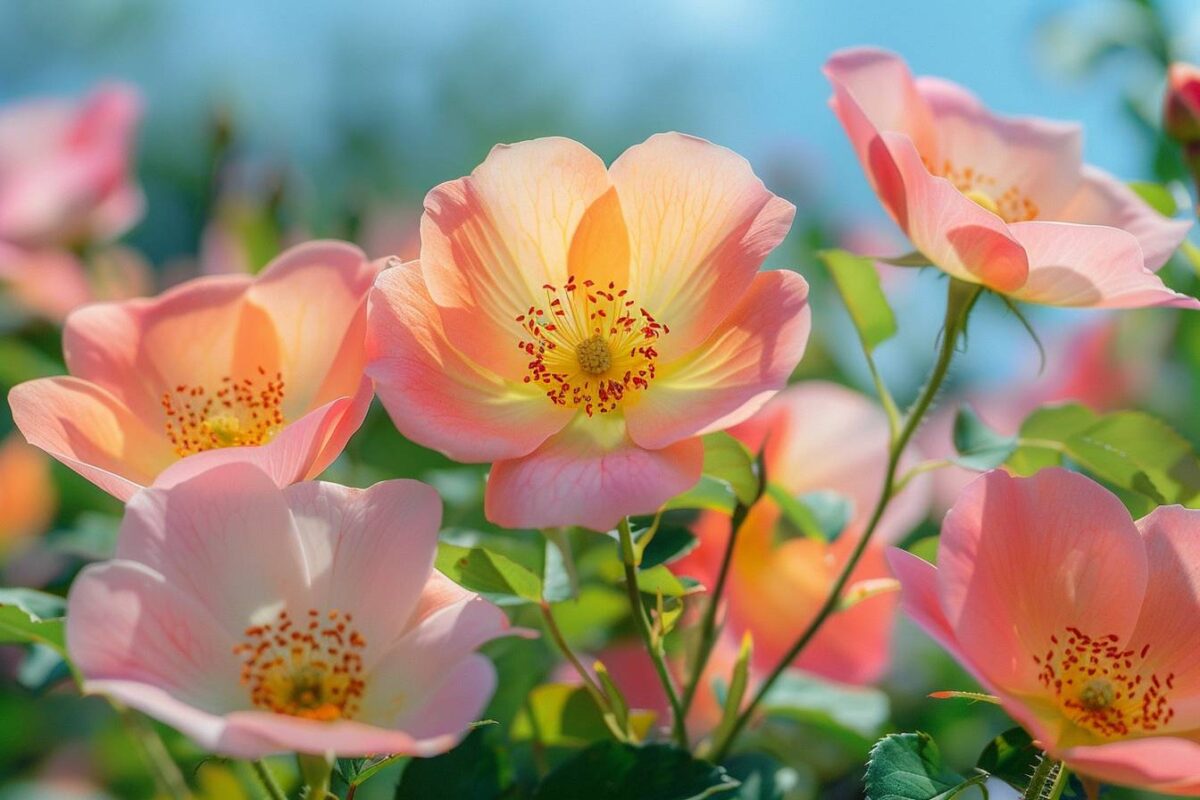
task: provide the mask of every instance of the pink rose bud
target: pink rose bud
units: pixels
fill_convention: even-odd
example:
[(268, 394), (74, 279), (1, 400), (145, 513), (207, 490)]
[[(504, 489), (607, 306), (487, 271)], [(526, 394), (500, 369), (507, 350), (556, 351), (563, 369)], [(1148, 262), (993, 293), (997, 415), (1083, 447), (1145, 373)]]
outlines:
[(1167, 88), (1164, 104), (1164, 131), (1172, 138), (1184, 144), (1200, 142), (1200, 67), (1182, 62), (1177, 62), (1169, 66)]

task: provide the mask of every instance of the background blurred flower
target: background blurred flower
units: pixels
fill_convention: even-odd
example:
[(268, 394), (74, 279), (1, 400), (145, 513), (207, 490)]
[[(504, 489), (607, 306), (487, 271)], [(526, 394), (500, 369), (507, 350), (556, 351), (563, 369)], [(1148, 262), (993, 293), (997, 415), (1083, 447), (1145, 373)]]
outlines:
[(1055, 305), (1123, 308), (1161, 305), (1200, 308), (1200, 301), (1167, 289), (1155, 275), (1185, 237), (1191, 222), (1164, 218), (1127, 186), (1102, 171), (1081, 163), (1082, 135), (1077, 126), (1029, 118), (1005, 118), (990, 113), (971, 93), (948, 81), (926, 77), (913, 79), (903, 59), (885, 51), (862, 48), (841, 51), (829, 59), (824, 70), (834, 87), (833, 106), (879, 199), (916, 248), (947, 274), (1027, 302)]
[(386, 481), (363, 491), (314, 481), (282, 489), (252, 464), (226, 464), (192, 477), (169, 489), (147, 489), (129, 502), (115, 560), (87, 568), (74, 583), (69, 597), (67, 643), (89, 692), (106, 694), (180, 729), (209, 751), (250, 759), (285, 751), (354, 756), (373, 754), (433, 754), (452, 747), (482, 712), (497, 683), (492, 663), (474, 652), (481, 643), (505, 634), (509, 624), (500, 609), (455, 585), (432, 568), (441, 516), (441, 503), (432, 487), (413, 481)]
[(27, 439), (111, 494), (126, 500), (142, 485), (175, 481), (215, 463), (237, 461), (256, 462), (281, 485), (314, 477), (332, 462), (361, 423), (372, 396), (371, 381), (362, 374), (366, 294), (378, 269), (355, 246), (334, 242), (314, 242), (286, 251), (255, 279), (245, 275), (197, 279), (152, 299), (91, 305), (70, 316), (64, 334), (64, 352), (70, 376), (35, 380), (15, 387), (10, 394), (14, 418)]
[(889, 558), (902, 583), (904, 609), (982, 683), (1048, 752), (1085, 776), (1172, 794), (1193, 795), (1200, 790), (1195, 765), (1200, 762), (1200, 681), (1193, 664), (1200, 631), (1195, 624), (1200, 593), (1200, 512), (1173, 506), (1159, 508), (1135, 524), (1118, 498), (1085, 476), (1050, 467), (1029, 478), (1014, 478), (1001, 471), (989, 472), (968, 487), (943, 524), (936, 568), (905, 551), (893, 550)]
[(699, 479), (703, 453), (697, 434), (720, 429), (747, 417), (783, 384), (802, 354), (809, 330), (806, 282), (791, 271), (757, 272), (764, 257), (787, 234), (794, 208), (765, 189), (743, 158), (723, 148), (680, 134), (663, 134), (627, 150), (609, 169), (588, 149), (567, 139), (544, 139), (495, 148), (471, 176), (438, 186), (426, 198), (420, 263), (384, 273), (372, 297), (368, 371), (400, 432), (461, 462), (495, 461), (487, 486), (486, 507), (489, 520), (509, 528), (575, 525), (606, 531), (627, 514), (651, 512)]
[(41, 452), (27, 444), (14, 432), (0, 441), (0, 554), (4, 553), (15, 541), (43, 533), (53, 520), (57, 507), (57, 496), (51, 477), (49, 460)]

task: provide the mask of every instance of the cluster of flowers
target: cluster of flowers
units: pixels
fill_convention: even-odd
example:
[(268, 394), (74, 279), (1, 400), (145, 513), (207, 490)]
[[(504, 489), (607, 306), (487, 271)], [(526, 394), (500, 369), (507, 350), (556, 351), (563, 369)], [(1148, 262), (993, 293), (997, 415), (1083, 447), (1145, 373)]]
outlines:
[[(755, 681), (779, 662), (851, 565), (855, 579), (897, 575), (907, 611), (978, 678), (1052, 755), (1087, 776), (1178, 793), (1200, 792), (1200, 672), (1192, 665), (1199, 645), (1200, 512), (1164, 507), (1135, 523), (1112, 493), (1081, 475), (1050, 468), (1027, 479), (991, 471), (963, 490), (944, 522), (937, 569), (900, 549), (886, 550), (927, 514), (930, 488), (918, 480), (890, 499), (888, 416), (871, 401), (845, 388), (813, 381), (784, 389), (811, 330), (807, 283), (795, 272), (759, 268), (788, 232), (795, 208), (769, 191), (738, 154), (693, 137), (663, 133), (629, 149), (609, 167), (579, 143), (555, 137), (496, 147), (471, 175), (430, 190), (421, 222), (419, 261), (371, 260), (349, 243), (314, 241), (287, 250), (259, 274), (201, 277), (153, 298), (89, 304), (69, 314), (62, 340), (69, 375), (23, 383), (9, 395), (14, 419), (27, 440), (127, 504), (115, 559), (83, 570), (69, 593), (67, 647), (90, 692), (104, 693), (180, 729), (211, 751), (252, 759), (274, 752), (431, 755), (451, 747), (481, 714), (495, 688), (495, 671), (478, 646), (513, 630), (502, 612), (433, 569), (442, 506), (434, 489), (418, 482), (392, 479), (362, 491), (314, 480), (343, 450), (377, 395), (403, 435), (463, 463), (490, 463), (485, 514), (499, 527), (611, 529), (629, 515), (654, 513), (701, 478), (704, 434), (726, 429), (762, 457), (766, 473), (790, 494), (832, 489), (852, 499), (853, 517), (835, 542), (774, 538), (781, 510), (769, 495), (748, 510), (732, 562), (723, 633), (710, 669), (727, 668), (742, 632), (753, 631)], [(893, 54), (862, 49), (838, 53), (827, 63), (835, 110), (881, 203), (922, 257), (958, 283), (1025, 302), (1064, 306), (1200, 308), (1200, 301), (1169, 290), (1155, 274), (1184, 238), (1190, 223), (1163, 218), (1122, 183), (1081, 161), (1081, 131), (1071, 125), (995, 116), (958, 85), (912, 75)], [(138, 106), (126, 90), (108, 89), (76, 109), (33, 106), (0, 118), (0, 240), (34, 270), (39, 247), (118, 232), (136, 215), (140, 196), (127, 177), (128, 141)], [(884, 669), (895, 600), (884, 595), (859, 604), (822, 628), (794, 664), (843, 681), (869, 683)], [(728, 521), (709, 511), (694, 526), (701, 546), (673, 568), (712, 584), (720, 573)], [(56, 137), (23, 136), (26, 114), (61, 120)], [(689, 723), (710, 726), (717, 709), (697, 704)]]

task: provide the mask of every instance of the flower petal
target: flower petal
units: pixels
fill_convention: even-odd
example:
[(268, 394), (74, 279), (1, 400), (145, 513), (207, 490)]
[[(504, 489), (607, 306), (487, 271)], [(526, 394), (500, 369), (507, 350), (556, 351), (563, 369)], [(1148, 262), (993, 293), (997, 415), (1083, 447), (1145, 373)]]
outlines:
[(471, 724), (480, 720), (496, 689), (497, 683), (496, 668), (485, 656), (474, 654), (466, 657), (455, 666), (447, 671), (440, 685), (430, 694), (420, 699), (425, 701), (419, 705), (415, 704), (401, 712), (394, 725), (418, 738), (440, 740), (447, 737), (456, 743), (468, 732)]
[(371, 293), (367, 338), (368, 374), (375, 380), (377, 393), (399, 431), (418, 443), (438, 450), (459, 461), (483, 462), (526, 455), (567, 423), (574, 410), (561, 407), (523, 383), (508, 380), (470, 360), (448, 341), (438, 310), (430, 297), (417, 263), (412, 263), (383, 271)]
[(1116, 783), (1163, 793), (1195, 797), (1200, 791), (1200, 780), (1196, 766), (1200, 761), (1200, 743), (1193, 740), (1170, 736), (1153, 736), (1090, 746), (1073, 747), (1054, 755), (1065, 760), (1068, 765), (1081, 773), (1108, 783)]
[(294, 752), (316, 755), (332, 754), (342, 757), (362, 757), (380, 754), (411, 755), (425, 757), (443, 752), (453, 746), (455, 740), (448, 737), (442, 740), (418, 741), (403, 731), (390, 730), (348, 720), (329, 722), (261, 711), (242, 711), (227, 715), (227, 727), (214, 751), (244, 759), (256, 759), (273, 754)]
[(795, 213), (795, 206), (769, 192), (744, 158), (731, 151), (695, 137), (672, 133), (656, 135), (628, 150), (613, 163), (610, 172), (625, 218), (631, 249), (628, 286), (631, 299), (671, 329), (657, 346), (665, 362), (683, 356), (710, 335), (748, 289), (766, 255), (785, 238)]
[(72, 377), (57, 377), (32, 381), (15, 386), (8, 395), (14, 421), (26, 439), (118, 499), (127, 500), (142, 486), (147, 484), (176, 457), (164, 436), (149, 430), (141, 419), (103, 388)]
[(1063, 221), (1115, 227), (1127, 231), (1135, 236), (1140, 244), (1147, 269), (1157, 271), (1183, 242), (1192, 226), (1192, 220), (1166, 218), (1152, 208), (1127, 185), (1101, 170), (1090, 166), (1084, 166), (1082, 183), (1073, 199), (1058, 217)]
[(495, 463), (488, 480), (485, 499), (486, 516), (495, 524), (509, 528), (540, 528), (575, 524), (598, 531), (611, 530), (623, 516), (655, 512), (666, 500), (690, 488), (700, 478), (704, 448), (699, 438), (687, 439), (658, 450), (642, 449), (627, 436), (624, 420), (579, 416), (568, 427), (545, 442), (538, 450), (523, 458)]
[(961, 648), (993, 686), (1013, 692), (1041, 690), (1034, 657), (1068, 626), (1077, 626), (1093, 637), (1113, 635), (1124, 641), (1132, 633), (1148, 579), (1147, 559), (1140, 535), (1118, 498), (1083, 475), (1049, 467), (1028, 478), (1014, 478), (999, 470), (987, 473), (968, 486), (944, 520), (938, 555), (941, 606)]
[(432, 298), (443, 310), (447, 335), (456, 348), (501, 376), (519, 380), (525, 373), (526, 360), (515, 346), (524, 337), (514, 318), (545, 299), (544, 284), (563, 285), (568, 277), (568, 251), (584, 213), (611, 187), (603, 161), (585, 147), (566, 138), (545, 138), (495, 147), (470, 176), (436, 186), (427, 196), (421, 226), (421, 265)]
[(688, 437), (733, 425), (752, 415), (776, 390), (781, 389), (803, 354), (811, 325), (811, 311), (807, 303), (808, 285), (800, 275), (785, 270), (757, 274), (749, 290), (732, 311), (699, 347), (677, 362), (664, 364), (648, 388), (631, 398), (626, 413), (630, 438), (645, 448), (659, 448)]
[(1106, 226), (1058, 222), (1029, 221), (1010, 225), (1010, 232), (1024, 248), (1029, 258), (1029, 277), (1025, 285), (1009, 292), (1012, 297), (1028, 302), (1053, 305), (1110, 308), (1134, 308), (1152, 306), (1200, 308), (1200, 300), (1169, 290), (1156, 275), (1144, 266), (1143, 254), (1137, 239), (1130, 232)]

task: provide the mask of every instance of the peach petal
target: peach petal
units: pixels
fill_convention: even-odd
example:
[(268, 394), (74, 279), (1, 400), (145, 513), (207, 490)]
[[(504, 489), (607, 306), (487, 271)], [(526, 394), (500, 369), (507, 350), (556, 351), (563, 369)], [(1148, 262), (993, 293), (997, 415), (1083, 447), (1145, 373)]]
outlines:
[(1169, 290), (1158, 277), (1144, 265), (1145, 258), (1136, 237), (1127, 231), (1111, 227), (1071, 223), (1030, 221), (1010, 225), (1010, 232), (1024, 248), (1029, 258), (1029, 275), (1027, 284), (1009, 293), (1016, 299), (1051, 305), (1111, 308), (1135, 308), (1149, 306), (1167, 306), (1200, 309), (1200, 300)]
[(8, 393), (15, 423), (27, 440), (106, 491), (123, 500), (128, 500), (140, 486), (147, 484), (175, 457), (165, 436), (149, 430), (142, 421), (109, 392), (93, 384), (71, 377), (38, 379), (16, 386)]
[(796, 212), (793, 205), (769, 192), (744, 158), (727, 149), (695, 137), (672, 133), (656, 135), (628, 150), (613, 163), (610, 173), (624, 213), (631, 249), (629, 296), (672, 330), (657, 346), (665, 363), (681, 357), (706, 339), (732, 310), (751, 284), (765, 256), (785, 238)]
[(808, 285), (800, 275), (783, 270), (756, 274), (750, 288), (727, 317), (698, 348), (676, 363), (665, 363), (648, 388), (633, 398), (626, 412), (629, 436), (642, 447), (659, 448), (691, 436), (734, 425), (755, 413), (772, 394), (783, 386), (804, 352), (811, 325), (811, 312), (807, 304)]
[(1056, 754), (1081, 773), (1110, 783), (1123, 784), (1162, 793), (1193, 797), (1200, 793), (1200, 779), (1196, 766), (1200, 761), (1200, 745), (1197, 741), (1171, 736), (1156, 736), (1089, 746), (1072, 747)]
[(383, 271), (371, 293), (367, 341), (368, 373), (375, 381), (379, 397), (400, 432), (424, 446), (435, 448), (459, 461), (476, 462), (516, 457), (528, 454), (568, 423), (574, 411), (556, 405), (540, 393), (519, 382), (509, 381), (469, 359), (447, 339), (438, 310), (425, 287), (418, 264), (412, 263)]
[(577, 417), (575, 422), (545, 442), (538, 450), (520, 459), (496, 462), (489, 477), (485, 497), (485, 513), (493, 523), (510, 528), (537, 528), (578, 525), (599, 531), (611, 530), (623, 516), (655, 512), (666, 500), (690, 488), (699, 479), (703, 460), (703, 446), (699, 439), (687, 439), (658, 450), (642, 449), (627, 435), (623, 419)]

